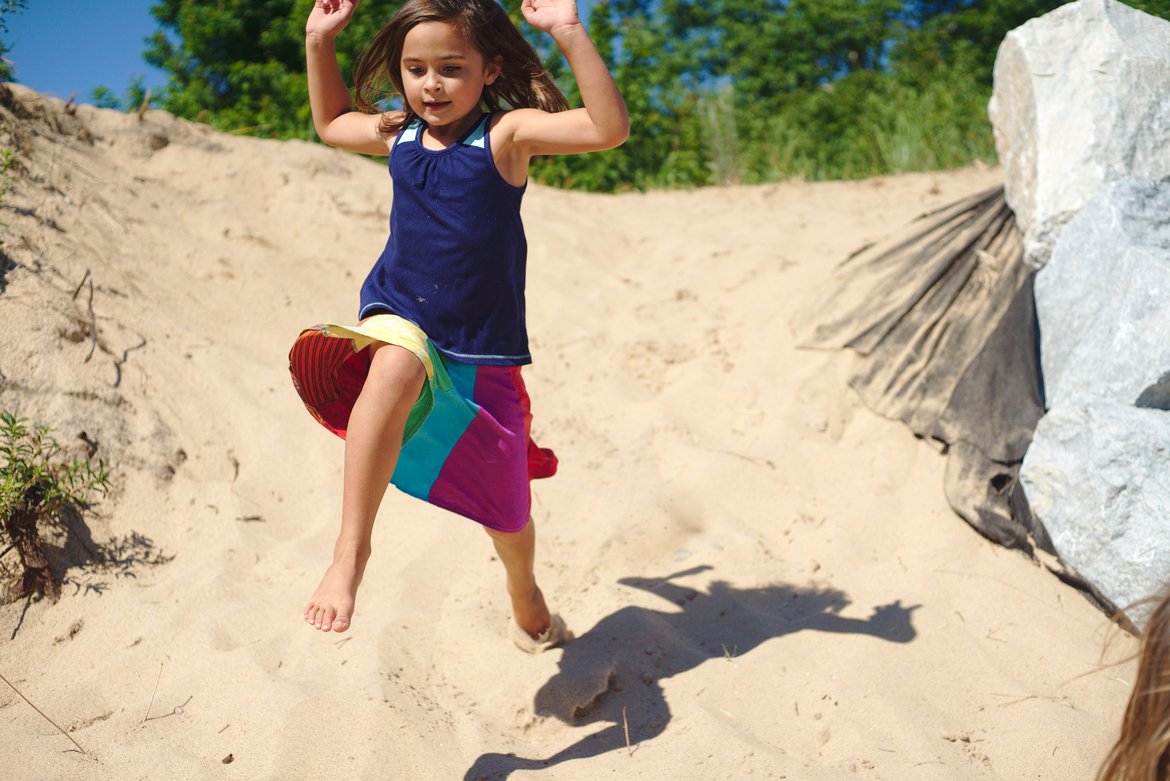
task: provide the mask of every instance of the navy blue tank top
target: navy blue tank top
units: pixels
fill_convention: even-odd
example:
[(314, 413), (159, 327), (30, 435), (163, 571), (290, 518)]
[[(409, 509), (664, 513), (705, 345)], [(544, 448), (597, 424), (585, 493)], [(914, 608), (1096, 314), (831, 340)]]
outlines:
[(389, 241), (361, 288), (359, 319), (382, 311), (398, 315), (418, 324), (441, 352), (463, 363), (513, 366), (530, 363), (525, 320), (525, 289), (526, 243), (519, 208), (526, 185), (518, 188), (506, 182), (496, 168), (490, 148), (490, 113), (475, 123), (457, 142), (442, 150), (428, 150), (422, 143), (423, 122), (416, 120), (398, 134), (390, 156), (389, 169), (394, 184)]

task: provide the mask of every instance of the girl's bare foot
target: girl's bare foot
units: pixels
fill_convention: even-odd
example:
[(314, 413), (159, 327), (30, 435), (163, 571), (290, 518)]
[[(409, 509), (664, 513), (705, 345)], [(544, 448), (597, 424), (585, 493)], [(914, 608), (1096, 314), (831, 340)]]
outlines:
[(304, 613), (304, 618), (307, 623), (324, 632), (344, 632), (349, 628), (354, 608), (356, 593), (362, 579), (368, 554), (361, 556), (336, 556), (306, 607)]
[(551, 619), (549, 610), (546, 604), (542, 592), (532, 581), (530, 587), (520, 588), (513, 588), (512, 584), (508, 583), (508, 592), (511, 598), (514, 619), (518, 626), (526, 632), (531, 638), (537, 638), (549, 629)]

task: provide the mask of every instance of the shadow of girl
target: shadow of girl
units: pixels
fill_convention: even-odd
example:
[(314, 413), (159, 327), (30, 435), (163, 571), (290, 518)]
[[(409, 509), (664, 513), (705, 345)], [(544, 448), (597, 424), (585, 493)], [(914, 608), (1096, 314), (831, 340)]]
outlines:
[(703, 565), (658, 579), (622, 578), (619, 583), (653, 593), (682, 609), (663, 611), (628, 605), (601, 620), (590, 630), (565, 646), (557, 673), (536, 693), (534, 707), (537, 715), (550, 715), (575, 726), (607, 721), (611, 726), (588, 736), (545, 759), (532, 759), (495, 753), (482, 754), (465, 774), (465, 781), (494, 781), (507, 778), (514, 770), (550, 767), (565, 761), (586, 758), (626, 746), (625, 728), (628, 723), (631, 741), (643, 743), (663, 733), (672, 716), (659, 681), (689, 670), (708, 660), (728, 656), (742, 656), (766, 640), (802, 630), (865, 634), (890, 642), (909, 643), (916, 636), (910, 613), (919, 606), (903, 607), (899, 601), (876, 607), (868, 619), (843, 618), (840, 613), (850, 602), (844, 593), (836, 589), (778, 584), (741, 589), (719, 580), (711, 583), (707, 593), (676, 585), (673, 580), (711, 569)]

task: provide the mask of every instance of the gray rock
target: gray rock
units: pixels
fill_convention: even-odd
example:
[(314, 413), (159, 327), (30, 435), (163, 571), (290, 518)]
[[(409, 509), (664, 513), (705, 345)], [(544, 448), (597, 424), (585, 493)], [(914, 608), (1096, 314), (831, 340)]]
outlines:
[[(1033, 443), (1027, 453), (1020, 476), (1032, 509), (1043, 521), (1062, 560), (1073, 567), (1108, 599), (1123, 609), (1162, 590), (1170, 571), (1170, 412), (1142, 408), (1102, 399), (1091, 399), (1053, 408), (1039, 423)], [(1126, 612), (1141, 627), (1149, 609), (1140, 605)]]
[(1170, 63), (1170, 23), (1111, 0), (1078, 0), (1030, 21), (1009, 33), (1000, 47), (995, 64), (995, 86), (989, 109), (1000, 159), (1004, 167), (1006, 198), (1024, 231), (1027, 263), (1039, 269), (1048, 259), (1063, 224), (1105, 183), (1124, 176), (1145, 175), (1159, 178), (1170, 175)]
[[(1059, 556), (1116, 605), (1124, 609), (1161, 590), (1170, 576), (1170, 382), (1170, 179), (1124, 178), (1104, 185), (1064, 228), (1048, 263), (1036, 275), (1034, 285), (1048, 413), (1039, 422), (1019, 476), (1033, 513), (1043, 523)], [(1127, 611), (1140, 627), (1145, 620), (1145, 606)]]
[(1131, 178), (1107, 184), (1068, 222), (1048, 264), (1035, 275), (1036, 308), (1041, 334), (1041, 360), (1048, 408), (1056, 408), (1079, 398), (1098, 397), (1133, 405), (1144, 394), (1143, 406), (1157, 407), (1158, 395), (1165, 396), (1166, 373), (1170, 372), (1170, 180)]

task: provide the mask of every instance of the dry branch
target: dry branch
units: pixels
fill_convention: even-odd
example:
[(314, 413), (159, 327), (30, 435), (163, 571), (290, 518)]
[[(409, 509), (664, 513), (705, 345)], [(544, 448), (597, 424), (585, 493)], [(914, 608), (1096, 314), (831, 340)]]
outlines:
[(0, 675), (0, 679), (10, 687), (14, 691), (31, 707), (43, 718), (47, 721), (72, 742), (82, 754), (90, 756), (88, 752), (78, 744), (76, 740), (28, 699), (18, 688), (2, 675)]

